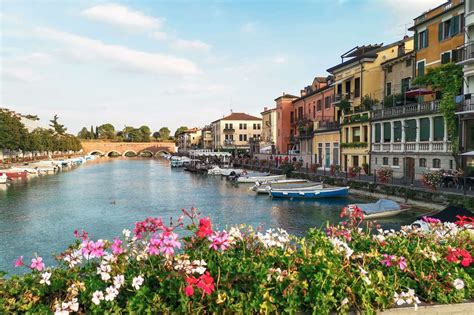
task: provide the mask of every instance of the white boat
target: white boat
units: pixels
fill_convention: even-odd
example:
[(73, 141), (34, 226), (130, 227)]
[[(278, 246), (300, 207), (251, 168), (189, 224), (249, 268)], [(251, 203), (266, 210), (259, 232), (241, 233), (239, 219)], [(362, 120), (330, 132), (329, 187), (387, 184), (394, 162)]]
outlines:
[(364, 219), (377, 219), (391, 217), (398, 215), (411, 209), (410, 205), (399, 204), (394, 201), (386, 199), (379, 199), (377, 202), (373, 203), (359, 204), (349, 205), (348, 208), (350, 210), (356, 207), (360, 209), (364, 215)]
[(26, 172), (28, 176), (37, 176), (39, 173), (37, 169), (35, 168), (30, 167), (26, 167), (18, 166), (20, 167), (15, 167), (10, 169), (10, 171), (25, 172)]
[(249, 189), (254, 191), (258, 194), (269, 194), (272, 189), (300, 190), (309, 189), (319, 189), (323, 188), (323, 184), (321, 183), (310, 182), (306, 180), (294, 180), (291, 179), (287, 180), (280, 180), (273, 182), (267, 183), (263, 183), (257, 182), (254, 186)]
[(246, 175), (242, 175), (238, 177), (236, 181), (239, 183), (254, 183), (263, 181), (267, 181), (282, 180), (286, 178), (286, 175), (260, 175), (260, 176), (253, 174), (250, 174)]
[(172, 168), (183, 167), (185, 163), (189, 163), (191, 160), (190, 158), (183, 156), (173, 156), (170, 161), (171, 161), (171, 166)]
[(0, 173), (0, 184), (6, 184), (8, 178), (7, 175), (2, 173), (1, 175)]
[(319, 188), (306, 190), (302, 189), (273, 189), (270, 191), (270, 195), (275, 198), (280, 198), (303, 199), (314, 199), (325, 198), (340, 197), (344, 197), (348, 195), (349, 187), (330, 187), (326, 188)]
[(213, 175), (217, 176), (219, 175), (224, 176), (239, 175), (245, 170), (240, 169), (228, 168), (221, 168), (218, 166), (216, 166), (211, 169), (208, 170), (208, 175)]

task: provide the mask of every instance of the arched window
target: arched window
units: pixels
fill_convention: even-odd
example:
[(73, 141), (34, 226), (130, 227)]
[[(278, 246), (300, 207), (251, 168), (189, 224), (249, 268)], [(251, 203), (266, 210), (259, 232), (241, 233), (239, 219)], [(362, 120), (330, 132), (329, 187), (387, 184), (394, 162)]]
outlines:
[(433, 159), (433, 166), (431, 167), (436, 168), (441, 168), (441, 166), (440, 159)]
[(419, 167), (426, 167), (426, 159), (424, 158), (420, 158), (419, 161)]

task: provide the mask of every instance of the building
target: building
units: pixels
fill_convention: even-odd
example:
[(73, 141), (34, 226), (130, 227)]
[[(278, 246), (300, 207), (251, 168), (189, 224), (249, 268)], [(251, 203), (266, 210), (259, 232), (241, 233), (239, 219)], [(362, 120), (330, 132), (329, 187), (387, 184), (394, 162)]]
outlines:
[(295, 144), (294, 129), (292, 129), (292, 120), (295, 119), (291, 117), (293, 110), (293, 105), (292, 101), (298, 98), (298, 97), (289, 94), (283, 93), (283, 95), (275, 99), (276, 104), (277, 122), (277, 133), (276, 138), (277, 154), (287, 154), (294, 149)]
[[(469, 154), (469, 152), (474, 152), (474, 67), (474, 0), (470, 0), (465, 2), (465, 12), (463, 25), (465, 25), (465, 44), (457, 50), (458, 63), (456, 64), (463, 66), (464, 80), (464, 97), (461, 110), (457, 113), (459, 118), (460, 148), (460, 152)], [(466, 175), (470, 177), (474, 176), (474, 156), (465, 156), (463, 161), (466, 167)]]
[(201, 140), (201, 133), (202, 135), (201, 129), (197, 128), (193, 128), (182, 131), (180, 134), (177, 135), (178, 152), (185, 152), (189, 150), (193, 150), (198, 148)]
[(292, 144), (295, 152), (297, 152), (302, 160), (306, 163), (315, 163), (316, 160), (313, 149), (313, 140), (314, 122), (325, 120), (334, 120), (335, 115), (334, 106), (332, 102), (334, 91), (332, 84), (332, 77), (315, 77), (311, 85), (306, 87), (300, 91), (300, 97), (292, 101), (293, 105), (293, 110), (290, 114), (291, 129), (290, 130), (290, 144)]
[(275, 154), (276, 152), (276, 146), (277, 124), (277, 108), (273, 108), (269, 109), (266, 106), (261, 114), (262, 116), (262, 127), (260, 149), (266, 153)]
[(327, 70), (334, 76), (335, 84), (335, 93), (333, 102), (341, 111), (341, 162), (343, 170), (348, 171), (349, 167), (360, 166), (367, 166), (370, 161), (369, 153), (370, 149), (371, 130), (370, 125), (370, 112), (383, 98), (384, 89), (382, 85), (384, 81), (384, 73), (381, 66), (382, 62), (397, 57), (400, 41), (387, 45), (380, 44), (355, 47), (341, 56), (341, 63)]
[(230, 113), (232, 114), (215, 121), (211, 123), (213, 142), (213, 150), (219, 150), (223, 149), (232, 150), (237, 150), (246, 152), (250, 149), (249, 142), (251, 138), (260, 139), (262, 128), (262, 119), (245, 113)]
[(209, 126), (205, 126), (201, 131), (201, 135), (198, 148), (199, 147), (200, 149), (211, 150), (213, 147), (213, 141), (212, 132), (212, 128), (209, 124)]

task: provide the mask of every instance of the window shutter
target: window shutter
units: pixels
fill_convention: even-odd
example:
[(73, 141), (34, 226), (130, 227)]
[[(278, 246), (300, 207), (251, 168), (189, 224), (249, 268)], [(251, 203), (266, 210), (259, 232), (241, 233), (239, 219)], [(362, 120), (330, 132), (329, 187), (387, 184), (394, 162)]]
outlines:
[(444, 138), (444, 121), (443, 117), (435, 117), (434, 120), (434, 140), (437, 141), (442, 141)]
[(391, 138), (391, 126), (389, 122), (387, 122), (383, 124), (384, 136), (383, 142), (390, 142)]
[(418, 32), (415, 32), (414, 37), (414, 50), (417, 51), (418, 49)]
[(406, 141), (416, 141), (416, 120), (412, 119), (413, 120), (408, 120), (404, 123), (406, 123), (405, 133)]
[(428, 118), (423, 118), (421, 119), (420, 120), (420, 141), (429, 141), (430, 133), (430, 122)]
[(458, 15), (454, 17), (453, 18), (453, 30), (452, 34), (453, 36), (459, 33), (459, 28), (460, 24), (459, 22), (460, 16)]
[(425, 44), (424, 48), (428, 47), (429, 43), (429, 30), (428, 27), (425, 31), (426, 33), (426, 37)]
[(375, 141), (376, 143), (380, 143), (381, 137), (381, 125), (379, 124), (375, 124)]
[(443, 23), (439, 23), (438, 28), (438, 40), (441, 41), (443, 40)]
[(401, 141), (402, 133), (402, 129), (401, 122), (399, 121), (395, 121), (397, 122), (394, 122), (394, 141), (396, 142)]

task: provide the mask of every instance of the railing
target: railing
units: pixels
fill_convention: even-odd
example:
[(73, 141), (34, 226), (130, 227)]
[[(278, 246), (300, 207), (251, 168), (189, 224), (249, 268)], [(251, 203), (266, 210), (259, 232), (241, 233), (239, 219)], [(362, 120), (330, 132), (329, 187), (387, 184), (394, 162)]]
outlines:
[[(470, 99), (464, 99), (462, 109), (463, 112), (469, 112), (474, 111), (474, 102)], [(471, 93), (471, 97), (474, 97), (473, 93), (472, 95)]]
[(392, 117), (411, 114), (420, 113), (431, 112), (435, 112), (439, 111), (439, 106), (440, 100), (436, 100), (434, 101), (426, 102), (418, 104), (419, 103), (405, 105), (401, 106), (396, 106), (389, 108), (380, 109), (378, 110), (374, 110), (372, 115), (373, 119), (376, 119)]
[(234, 133), (235, 131), (235, 129), (233, 128), (224, 128), (224, 133)]
[(333, 103), (337, 103), (341, 101), (342, 100), (351, 100), (353, 97), (353, 92), (349, 93), (337, 94), (333, 95)]
[(329, 130), (339, 129), (340, 125), (339, 121), (318, 121), (315, 129), (316, 131)]
[(375, 152), (437, 152), (451, 152), (451, 143), (444, 141), (424, 141), (422, 142), (411, 142), (403, 143), (399, 142), (385, 143), (372, 143), (372, 151)]
[(474, 42), (469, 42), (457, 49), (457, 62), (461, 64), (466, 62), (470, 60), (474, 61)]

